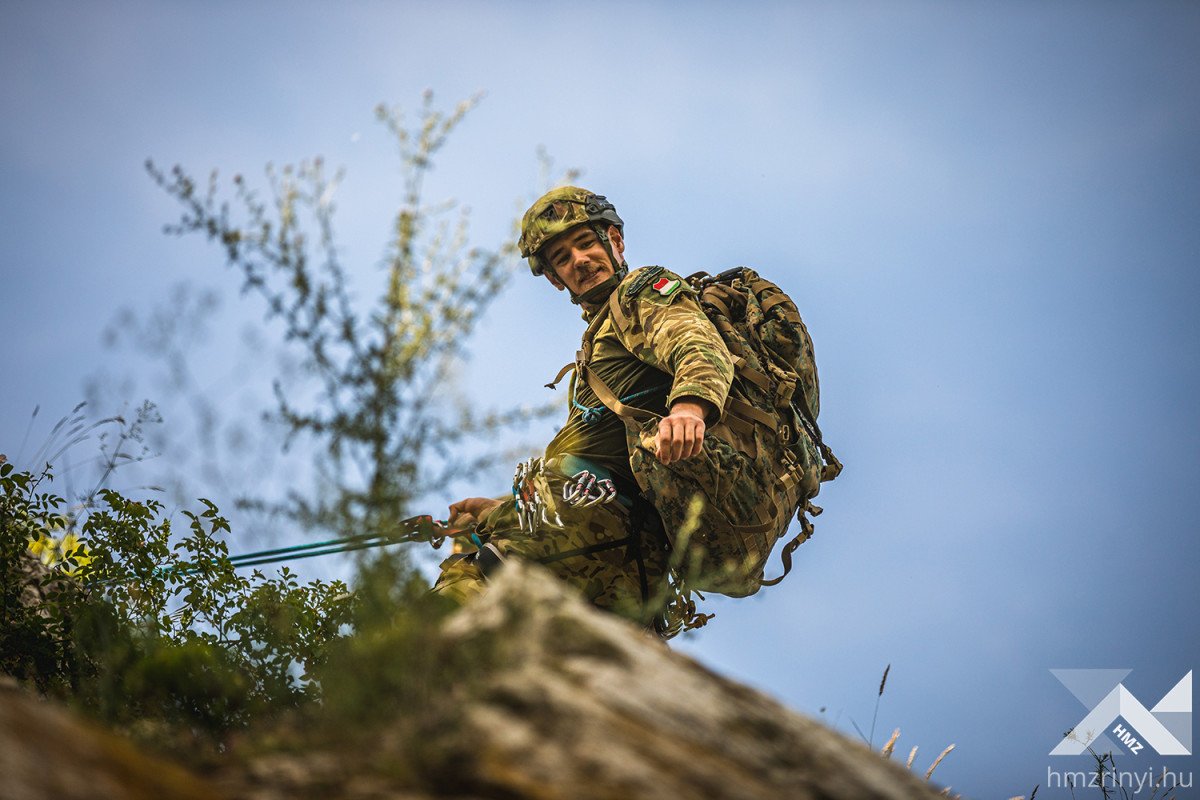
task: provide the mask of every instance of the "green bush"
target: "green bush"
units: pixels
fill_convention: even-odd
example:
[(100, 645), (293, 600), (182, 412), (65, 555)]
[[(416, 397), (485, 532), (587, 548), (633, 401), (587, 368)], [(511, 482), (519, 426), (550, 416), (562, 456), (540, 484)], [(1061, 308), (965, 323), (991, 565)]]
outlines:
[[(45, 490), (53, 476), (5, 469), (0, 477), (0, 669), (45, 693), (66, 697), (105, 721), (164, 740), (199, 735), (219, 743), (227, 732), (299, 707), (348, 731), (388, 710), (444, 703), (446, 681), (456, 684), (474, 655), (438, 652), (431, 633), (445, 606), (430, 595), (399, 552), (376, 552), (350, 590), (342, 581), (301, 583), (287, 568), (272, 577), (237, 572), (225, 544), (230, 525), (206, 499), (173, 522), (159, 501), (133, 499), (105, 487), (117, 466), (148, 457), (141, 426), (162, 419), (148, 402), (129, 426), (118, 416), (88, 425), (78, 407), (57, 426), (35, 462), (54, 461), (101, 426), (121, 424), (115, 445), (102, 443), (103, 472), (76, 510)], [(302, 368), (272, 380), (275, 398), (267, 418), (283, 425), (290, 442), (307, 439), (317, 459), (317, 481), (282, 497), (245, 497), (245, 507), (280, 513), (303, 527), (340, 537), (396, 529), (413, 499), (511, 458), (467, 443), (554, 412), (557, 406), (496, 412), (458, 399), (452, 385), (468, 336), (519, 264), (512, 241), (489, 249), (471, 245), (466, 208), (427, 200), (423, 186), (434, 159), (476, 99), (443, 114), (428, 94), (415, 120), (382, 106), (376, 113), (399, 144), (403, 194), (387, 234), (380, 281), (355, 291), (334, 233), (335, 197), (343, 172), (327, 172), (320, 158), (266, 172), (266, 186), (257, 190), (239, 175), (226, 190), (182, 170), (146, 165), (155, 182), (181, 204), (181, 217), (167, 232), (199, 235), (215, 242), (246, 290), (261, 296), (271, 324), (282, 324), (282, 349)], [(172, 375), (187, 373), (175, 299), (143, 324), (129, 311), (118, 322), (122, 335), (166, 359)], [(222, 458), (211, 439), (192, 449), (234, 471), (238, 459)], [(195, 406), (215, 407), (197, 392)]]
[[(183, 512), (188, 527), (176, 537), (159, 501), (131, 499), (111, 490), (99, 491), (97, 507), (82, 515), (63, 514), (64, 499), (41, 489), (53, 480), (49, 467), (39, 475), (0, 466), (0, 669), (46, 693), (67, 698), (108, 722), (124, 725), (149, 721), (216, 738), (265, 715), (300, 706), (319, 694), (312, 672), (323, 663), (332, 644), (343, 637), (355, 614), (356, 600), (343, 581), (313, 581), (302, 585), (286, 567), (271, 578), (256, 570), (248, 576), (236, 572), (223, 537), (230, 526), (212, 503), (201, 499), (202, 509)], [(395, 574), (408, 574), (402, 562)]]

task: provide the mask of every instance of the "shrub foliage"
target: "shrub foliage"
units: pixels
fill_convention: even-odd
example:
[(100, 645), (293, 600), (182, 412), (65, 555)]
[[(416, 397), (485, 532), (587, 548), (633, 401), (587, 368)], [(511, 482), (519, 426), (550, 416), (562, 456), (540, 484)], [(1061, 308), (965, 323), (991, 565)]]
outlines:
[(215, 505), (201, 499), (199, 509), (183, 511), (187, 528), (175, 536), (158, 500), (134, 500), (108, 488), (101, 490), (94, 509), (64, 513), (65, 500), (46, 489), (53, 479), (49, 467), (37, 474), (17, 470), (6, 462), (0, 469), (0, 670), (49, 693), (74, 699), (84, 708), (114, 723), (155, 720), (218, 735), (263, 713), (297, 707), (318, 694), (314, 674), (354, 616), (355, 598), (344, 582), (315, 580), (302, 585), (287, 567), (270, 577), (257, 570), (246, 576), (235, 571), (224, 536), (230, 527)]
[[(219, 741), (233, 728), (323, 699), (328, 719), (366, 719), (379, 712), (377, 689), (414, 701), (428, 697), (450, 655), (421, 646), (445, 606), (430, 594), (400, 552), (377, 552), (351, 588), (339, 580), (301, 583), (287, 567), (272, 575), (238, 572), (228, 552), (229, 522), (208, 499), (173, 515), (157, 499), (135, 499), (108, 486), (116, 465), (143, 458), (121, 450), (136, 430), (103, 455), (107, 465), (95, 488), (70, 503), (51, 491), (52, 467), (30, 471), (0, 464), (0, 670), (46, 693), (66, 697), (84, 709), (124, 728)], [(165, 171), (148, 161), (149, 174), (183, 209), (169, 234), (198, 234), (217, 244), (247, 293), (259, 295), (301, 371), (274, 380), (275, 404), (266, 417), (284, 425), (292, 438), (307, 437), (318, 469), (314, 485), (279, 499), (250, 497), (247, 505), (280, 512), (303, 526), (345, 535), (389, 530), (407, 515), (411, 500), (495, 462), (498, 455), (463, 443), (549, 412), (545, 409), (494, 412), (449, 402), (455, 365), (476, 322), (510, 275), (516, 260), (512, 243), (489, 249), (470, 245), (467, 213), (451, 203), (430, 204), (423, 189), (435, 156), (476, 101), (471, 99), (448, 113), (436, 111), (429, 94), (417, 119), (408, 122), (399, 110), (380, 106), (376, 115), (396, 139), (402, 164), (402, 196), (382, 254), (383, 276), (377, 292), (355, 293), (334, 232), (335, 197), (343, 174), (328, 172), (320, 158), (279, 169), (267, 165), (265, 190), (254, 189), (239, 175), (224, 192), (215, 173), (199, 182), (179, 166)], [(90, 432), (75, 410), (52, 461)], [(134, 427), (153, 411), (147, 404)]]

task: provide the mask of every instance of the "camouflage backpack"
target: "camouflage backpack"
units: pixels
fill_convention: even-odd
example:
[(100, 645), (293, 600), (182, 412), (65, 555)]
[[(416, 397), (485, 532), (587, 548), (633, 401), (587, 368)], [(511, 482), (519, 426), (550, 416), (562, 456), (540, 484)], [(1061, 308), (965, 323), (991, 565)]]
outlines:
[[(584, 362), (583, 374), (598, 398), (625, 421), (631, 466), (640, 489), (660, 512), (677, 560), (676, 574), (687, 588), (739, 597), (754, 594), (762, 585), (774, 585), (790, 572), (793, 551), (811, 536), (814, 527), (808, 518), (822, 511), (811, 503), (823, 481), (833, 480), (843, 468), (822, 438), (816, 419), (819, 412), (818, 380), (811, 339), (794, 303), (779, 287), (744, 266), (712, 276), (702, 272), (687, 277), (704, 311), (720, 333), (732, 355), (736, 372), (721, 422), (707, 429), (702, 454), (664, 466), (655, 455), (654, 443), (659, 417), (624, 405)], [(765, 581), (764, 566), (777, 541), (785, 535), (794, 515), (801, 530), (782, 550), (783, 575)], [(607, 304), (615, 326), (630, 325), (615, 291)]]

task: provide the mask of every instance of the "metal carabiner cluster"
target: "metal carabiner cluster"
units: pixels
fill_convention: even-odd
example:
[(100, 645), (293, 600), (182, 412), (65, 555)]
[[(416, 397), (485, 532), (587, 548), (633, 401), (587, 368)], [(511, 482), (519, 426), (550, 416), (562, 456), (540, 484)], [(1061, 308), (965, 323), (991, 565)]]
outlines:
[(581, 508), (608, 503), (617, 498), (617, 491), (612, 480), (607, 478), (599, 479), (588, 470), (581, 470), (564, 483), (562, 493), (563, 500), (570, 506), (574, 508)]
[(537, 533), (542, 523), (564, 526), (561, 519), (556, 512), (552, 520), (549, 516), (544, 503), (536, 487), (534, 478), (539, 471), (543, 469), (542, 458), (532, 458), (518, 464), (514, 473), (513, 492), (520, 530), (533, 534)]

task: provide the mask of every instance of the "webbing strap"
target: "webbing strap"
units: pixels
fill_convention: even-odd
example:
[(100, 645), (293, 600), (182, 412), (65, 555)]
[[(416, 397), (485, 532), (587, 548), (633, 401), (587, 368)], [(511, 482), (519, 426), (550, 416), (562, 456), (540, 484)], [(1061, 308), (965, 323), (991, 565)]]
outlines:
[(738, 416), (760, 423), (769, 430), (777, 433), (777, 420), (771, 416), (738, 398), (730, 396), (728, 400), (728, 410)]
[(610, 311), (613, 316), (614, 322), (621, 330), (628, 330), (631, 326), (628, 317), (624, 312), (620, 305), (619, 298), (620, 292), (614, 290), (610, 295), (608, 304)]
[(475, 555), (475, 563), (478, 568), (485, 579), (490, 579), (495, 572), (503, 565), (505, 558), (499, 549), (492, 542), (487, 542), (479, 549)]
[(569, 372), (576, 368), (576, 362), (572, 361), (561, 368), (555, 377), (551, 382), (545, 384), (546, 388), (555, 389), (557, 385), (565, 376)]
[(779, 381), (773, 401), (774, 405), (779, 408), (786, 408), (789, 404), (793, 396), (797, 381), (791, 377), (787, 379)]
[(577, 354), (576, 360), (577, 364), (581, 362), (585, 363), (590, 360), (595, 335), (605, 320), (608, 312), (611, 310), (613, 304), (609, 303), (598, 310), (590, 322), (582, 337), (581, 344), (581, 349)]
[[(609, 299), (608, 307), (613, 319), (613, 323), (617, 330), (625, 335), (628, 339), (629, 348), (631, 351), (640, 347), (644, 344), (646, 337), (644, 330), (634, 331), (634, 327), (621, 305), (619, 300), (620, 292), (614, 290)], [(595, 332), (589, 330), (585, 337)]]
[(589, 360), (593, 337), (605, 317), (605, 313), (602, 308), (591, 320), (583, 336), (581, 348), (577, 353), (576, 360), (563, 366), (551, 382), (544, 384), (547, 388), (556, 389), (558, 383), (571, 371), (577, 368), (578, 364)]
[(740, 536), (747, 553), (754, 553), (758, 543), (758, 537), (772, 533), (778, 529), (780, 524), (780, 510), (774, 492), (767, 496), (771, 507), (767, 520), (758, 524), (741, 526), (731, 525), (732, 530)]
[(753, 448), (749, 455), (753, 458), (757, 458), (759, 454), (758, 447), (758, 440), (755, 434), (754, 424), (731, 413), (725, 413), (722, 418), (721, 423), (739, 436), (745, 444)]
[(536, 559), (538, 563), (547, 564), (573, 557), (592, 554), (620, 547), (626, 547), (630, 542), (630, 536), (608, 542), (602, 542), (583, 547), (557, 553)]
[(599, 376), (585, 364), (581, 363), (579, 367), (588, 385), (604, 405), (620, 417), (642, 423), (648, 422), (660, 418), (660, 416), (652, 412), (624, 404)]
[[(611, 314), (615, 325), (622, 331), (628, 331), (631, 327), (629, 319), (620, 305), (619, 292), (613, 291), (605, 307), (600, 310), (591, 322), (583, 337), (583, 346), (574, 365), (577, 375), (581, 375), (603, 405), (622, 418), (642, 423), (662, 418), (658, 414), (634, 407), (626, 405), (589, 366), (592, 346), (594, 336), (607, 314)], [(644, 338), (644, 333), (631, 336), (630, 345), (636, 347)]]
[[(611, 300), (619, 293), (615, 290), (610, 296), (610, 302), (596, 312), (584, 333), (581, 342), (581, 348), (577, 352), (575, 360), (561, 368), (553, 381), (544, 385), (553, 390), (568, 372), (575, 370), (578, 375), (590, 360), (594, 336), (605, 319), (607, 314), (613, 313), (614, 306), (619, 314), (619, 304), (614, 304)], [(622, 313), (622, 319), (628, 320)]]
[(796, 485), (799, 481), (798, 474), (800, 470), (799, 465), (793, 463), (784, 473), (780, 479), (780, 484), (785, 493), (790, 492)]
[(787, 543), (781, 552), (781, 559), (784, 569), (783, 573), (775, 578), (759, 580), (762, 586), (773, 586), (782, 581), (789, 573), (792, 567), (792, 555), (797, 548), (811, 537), (813, 532), (812, 522), (802, 513), (799, 518), (801, 523), (801, 530), (799, 534)]
[(788, 295), (781, 291), (763, 302), (761, 304), (761, 310), (765, 313), (775, 306), (784, 303), (790, 303), (792, 302)]
[(796, 387), (799, 402), (792, 405), (798, 413), (821, 452), (824, 463), (819, 482), (825, 482), (833, 480), (841, 473), (843, 466), (823, 439), (819, 426), (811, 413), (807, 401), (802, 381)]
[(822, 470), (820, 481), (825, 482), (833, 480), (841, 473), (843, 466), (828, 446), (824, 442), (820, 442), (820, 447), (825, 463)]
[[(772, 519), (755, 525), (731, 525), (734, 531), (738, 532), (743, 538), (760, 534), (765, 534), (774, 530), (776, 526), (776, 519)], [(778, 507), (773, 503), (773, 517), (778, 516)]]
[(704, 302), (714, 306), (726, 319), (733, 320), (733, 315), (729, 307), (722, 297), (729, 288), (721, 285), (714, 285), (705, 288), (702, 298)]
[(747, 380), (752, 383), (765, 393), (770, 393), (770, 380), (765, 374), (749, 365), (745, 358), (739, 355), (733, 355), (732, 358), (737, 375)]

